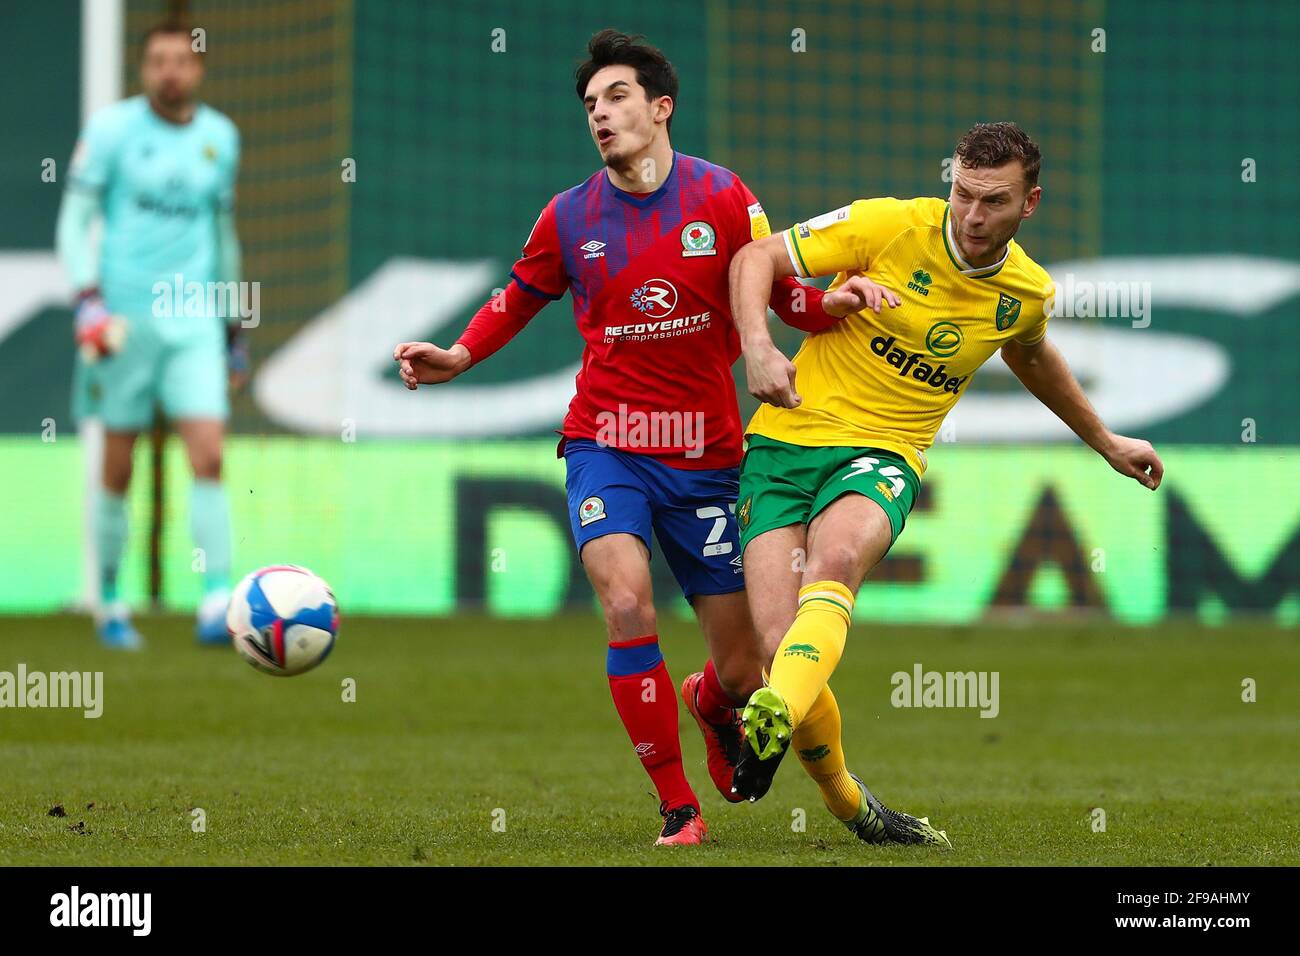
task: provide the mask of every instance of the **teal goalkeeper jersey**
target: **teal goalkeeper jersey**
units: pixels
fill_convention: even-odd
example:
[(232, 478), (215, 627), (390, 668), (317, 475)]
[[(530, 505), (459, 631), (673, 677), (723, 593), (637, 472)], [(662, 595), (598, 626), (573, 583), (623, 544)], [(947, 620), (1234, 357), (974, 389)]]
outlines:
[(104, 222), (100, 248), (99, 288), (109, 309), (133, 322), (152, 317), (174, 337), (206, 331), (217, 316), (210, 308), (194, 308), (194, 302), (213, 302), (214, 296), (185, 294), (225, 279), (218, 275), (217, 211), (233, 207), (239, 152), (239, 134), (231, 119), (201, 103), (188, 124), (173, 124), (156, 115), (144, 96), (133, 97), (96, 112), (84, 128), (71, 162), (70, 187), (99, 193)]

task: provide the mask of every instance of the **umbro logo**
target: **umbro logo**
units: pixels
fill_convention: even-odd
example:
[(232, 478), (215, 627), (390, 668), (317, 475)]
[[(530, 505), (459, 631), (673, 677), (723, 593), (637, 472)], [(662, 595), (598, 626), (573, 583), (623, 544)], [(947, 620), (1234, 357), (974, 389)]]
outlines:
[(580, 246), (579, 248), (585, 252), (584, 259), (591, 259), (604, 257), (605, 253), (601, 250), (605, 249), (606, 243), (594, 239), (588, 241)]

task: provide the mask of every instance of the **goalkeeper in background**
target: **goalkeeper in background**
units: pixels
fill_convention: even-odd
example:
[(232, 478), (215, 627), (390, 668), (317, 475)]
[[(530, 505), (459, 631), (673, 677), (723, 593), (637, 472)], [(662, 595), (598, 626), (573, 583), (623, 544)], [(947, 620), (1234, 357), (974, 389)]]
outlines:
[[(95, 616), (100, 639), (111, 647), (136, 648), (142, 643), (118, 594), (118, 575), (127, 537), (127, 498), (135, 437), (151, 423), (158, 403), (183, 439), (195, 478), (190, 501), (193, 539), (204, 558), (205, 587), (196, 625), (200, 642), (224, 641), (231, 558), (230, 506), (220, 481), (224, 424), (228, 414), (228, 384), (239, 385), (247, 371), (246, 352), (238, 335), (240, 252), (233, 219), (234, 190), (239, 154), (239, 134), (230, 119), (194, 98), (203, 76), (203, 56), (192, 48), (190, 29), (174, 21), (152, 28), (143, 39), (140, 69), (142, 93), (93, 115), (80, 135), (58, 219), (56, 246), (76, 292), (75, 331), (96, 413), (106, 426), (101, 490), (95, 501), (94, 521), (100, 594)], [(92, 239), (92, 223), (102, 219), (102, 239), (97, 250)]]

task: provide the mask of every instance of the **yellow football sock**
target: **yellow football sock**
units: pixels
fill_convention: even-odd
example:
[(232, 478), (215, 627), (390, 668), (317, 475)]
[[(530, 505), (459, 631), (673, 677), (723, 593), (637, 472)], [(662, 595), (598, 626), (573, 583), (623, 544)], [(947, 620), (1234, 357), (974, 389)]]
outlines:
[(793, 726), (797, 727), (824, 687), (842, 656), (854, 602), (854, 594), (844, 585), (835, 581), (819, 581), (799, 589), (799, 604), (795, 619), (775, 653), (768, 684), (787, 702)]
[(826, 684), (793, 734), (792, 744), (806, 772), (819, 787), (824, 802), (831, 814), (841, 820), (853, 820), (860, 810), (860, 790), (847, 771), (841, 738), (841, 716), (836, 700), (830, 688)]

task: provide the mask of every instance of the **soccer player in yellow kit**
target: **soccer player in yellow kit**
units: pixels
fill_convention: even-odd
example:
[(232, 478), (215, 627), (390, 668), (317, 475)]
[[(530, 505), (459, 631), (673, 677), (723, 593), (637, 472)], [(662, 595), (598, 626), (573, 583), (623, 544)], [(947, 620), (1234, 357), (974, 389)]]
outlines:
[[(796, 730), (799, 759), (839, 785), (822, 788), (829, 810), (850, 827), (889, 825), (869, 791), (845, 769), (839, 741), (839, 715), (826, 683), (843, 653), (857, 589), (901, 532), (926, 468), (925, 449), (979, 367), (998, 350), (1022, 383), (1117, 471), (1155, 490), (1164, 468), (1149, 442), (1113, 434), (1098, 418), (1058, 350), (1045, 336), (1053, 291), (1052, 279), (1012, 238), (1039, 205), (1039, 148), (1013, 123), (977, 124), (957, 144), (950, 199), (863, 199), (742, 248), (729, 269), (733, 313), (741, 338), (750, 393), (764, 401), (748, 426), (737, 511), (749, 603), (759, 637), (773, 657), (767, 684), (753, 693), (741, 715), (747, 741), (732, 781), (737, 793), (751, 800), (763, 796)], [(830, 289), (854, 288), (862, 310), (806, 340), (791, 363), (773, 344), (766, 326), (766, 304), (774, 278), (791, 274), (806, 277), (836, 274)], [(923, 820), (914, 829), (915, 842), (947, 844), (946, 837)], [(793, 570), (791, 555), (805, 553), (804, 571)]]

